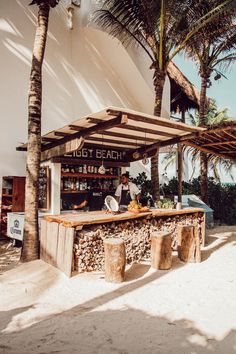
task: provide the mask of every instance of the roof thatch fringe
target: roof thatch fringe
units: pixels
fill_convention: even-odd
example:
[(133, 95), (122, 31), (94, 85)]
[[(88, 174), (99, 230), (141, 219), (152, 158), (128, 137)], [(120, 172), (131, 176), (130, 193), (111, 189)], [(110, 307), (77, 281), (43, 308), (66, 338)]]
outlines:
[(171, 111), (177, 111), (186, 110), (192, 108), (198, 109), (200, 104), (200, 92), (187, 78), (178, 68), (173, 62), (170, 62), (167, 69), (168, 75), (170, 79), (171, 85)]

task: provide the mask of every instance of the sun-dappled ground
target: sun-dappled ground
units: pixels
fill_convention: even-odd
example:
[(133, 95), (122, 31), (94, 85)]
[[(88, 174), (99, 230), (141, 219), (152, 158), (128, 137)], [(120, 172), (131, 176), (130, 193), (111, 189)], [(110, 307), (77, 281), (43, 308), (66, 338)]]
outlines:
[(202, 253), (202, 262), (198, 264), (183, 264), (174, 254), (172, 270), (166, 271), (157, 271), (150, 268), (149, 263), (137, 263), (127, 268), (125, 281), (121, 284), (105, 283), (103, 273), (89, 273), (78, 275), (70, 279), (56, 269), (40, 260), (28, 263), (16, 265), (16, 259), (19, 258), (20, 249), (13, 250), (10, 245), (0, 256), (2, 264), (2, 256), (6, 260), (10, 255), (12, 262), (7, 266), (12, 269), (5, 271), (3, 267), (0, 276), (0, 353), (12, 354), (43, 353), (124, 354), (132, 353), (139, 354), (201, 354), (205, 353), (224, 354), (236, 354), (236, 226), (230, 227), (219, 227), (208, 231), (207, 241)]
[(13, 245), (11, 241), (7, 240), (3, 241), (4, 240), (0, 241), (0, 273), (4, 271), (6, 271), (13, 268), (18, 264), (20, 256), (21, 248), (13, 247)]

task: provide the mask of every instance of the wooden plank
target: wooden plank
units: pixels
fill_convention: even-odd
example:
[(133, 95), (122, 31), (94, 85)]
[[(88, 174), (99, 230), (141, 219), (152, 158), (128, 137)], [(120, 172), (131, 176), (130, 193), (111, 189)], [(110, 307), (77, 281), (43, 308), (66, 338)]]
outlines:
[(50, 236), (51, 254), (51, 264), (54, 266), (58, 265), (57, 264), (57, 256), (58, 240), (59, 228), (59, 224), (57, 223), (52, 223), (53, 225), (52, 230), (52, 234)]
[(48, 222), (46, 220), (42, 219), (41, 221), (40, 236), (40, 259), (43, 259), (41, 260), (46, 261), (46, 250), (47, 232), (47, 226)]
[[(168, 122), (168, 119), (164, 120), (164, 118), (157, 117), (156, 119), (133, 113), (130, 113), (126, 112), (128, 119), (145, 123), (151, 124), (157, 126), (170, 128), (175, 129), (182, 131), (192, 132), (199, 131), (199, 127), (188, 126), (188, 125), (181, 123), (177, 123), (170, 120)], [(108, 114), (115, 115), (119, 113), (119, 111), (118, 111), (110, 109), (107, 110)]]
[(73, 253), (74, 235), (75, 232), (74, 228), (67, 227), (66, 230), (65, 240), (64, 251), (64, 256), (63, 263), (64, 273), (69, 277), (71, 277), (72, 271), (72, 259)]
[(69, 136), (72, 134), (69, 133), (57, 131), (54, 131), (54, 135), (57, 136), (62, 137)]
[(88, 137), (89, 142), (90, 141), (106, 143), (107, 141), (107, 143), (120, 145), (135, 146), (133, 147), (137, 146), (136, 142), (134, 141), (135, 139), (134, 137), (133, 140), (134, 142), (125, 141), (108, 139), (104, 138), (94, 137)]
[[(159, 130), (155, 128), (154, 129), (146, 128), (138, 126), (135, 126), (127, 124), (124, 126), (117, 125), (116, 128), (119, 128), (128, 130), (133, 131), (137, 131), (145, 133), (145, 132), (150, 134), (162, 136), (167, 137), (172, 137), (176, 136), (176, 133), (172, 133), (164, 132), (163, 129)], [(96, 118), (90, 118), (89, 120), (90, 122), (95, 124), (96, 123), (102, 122), (103, 120)]]
[(55, 245), (57, 233), (58, 233), (58, 227), (59, 227), (58, 223), (54, 222), (50, 222), (52, 223), (48, 223), (47, 228), (47, 233), (46, 250), (46, 261), (50, 264), (54, 266), (56, 265), (56, 258), (55, 249), (56, 245)]
[(234, 140), (225, 141), (221, 141), (215, 142), (204, 144), (205, 147), (218, 145), (222, 146), (220, 145), (236, 144), (236, 136)]
[(66, 232), (66, 228), (62, 225), (60, 223), (58, 231), (58, 244), (57, 251), (56, 264), (57, 268), (64, 272), (64, 260), (65, 248)]
[[(47, 150), (41, 152), (41, 161), (43, 161), (51, 159), (52, 157), (64, 155), (64, 154), (73, 152), (82, 148), (84, 143), (84, 139), (81, 137), (65, 142), (67, 143), (63, 143), (60, 145), (55, 146), (51, 148), (50, 148), (48, 144), (47, 149)], [(60, 143), (64, 138), (58, 140)]]
[(154, 142), (157, 140), (153, 138), (149, 138), (147, 137), (145, 138), (140, 136), (120, 133), (114, 132), (109, 130), (107, 131), (97, 131), (100, 133), (106, 136), (110, 136), (122, 138), (128, 139), (142, 141), (143, 143), (145, 139), (146, 142)]
[(46, 220), (52, 222), (62, 223), (64, 226), (71, 227), (75, 227), (81, 225), (86, 225), (112, 222), (115, 221), (123, 221), (142, 217), (151, 216), (168, 216), (175, 215), (192, 214), (200, 212), (204, 214), (204, 210), (200, 208), (190, 208), (184, 209), (179, 210), (173, 209), (161, 209), (151, 210), (150, 212), (138, 213), (127, 212), (120, 214), (115, 215), (107, 213), (101, 211), (82, 213), (72, 213), (57, 215), (48, 215), (43, 218)]

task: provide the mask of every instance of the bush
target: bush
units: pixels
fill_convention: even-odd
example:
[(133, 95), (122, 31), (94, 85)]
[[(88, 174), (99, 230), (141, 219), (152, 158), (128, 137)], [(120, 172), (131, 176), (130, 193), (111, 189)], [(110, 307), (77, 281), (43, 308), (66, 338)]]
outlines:
[[(208, 181), (209, 206), (213, 209), (214, 213), (214, 219), (220, 223), (225, 224), (231, 225), (236, 224), (236, 185), (226, 185), (216, 182), (211, 176)], [(138, 175), (138, 177), (131, 180), (138, 185), (142, 192), (142, 195), (146, 197), (152, 194), (152, 184), (150, 180), (148, 180), (146, 175), (147, 174), (143, 173)], [(200, 176), (199, 178), (195, 178), (188, 182), (182, 182), (183, 194), (194, 194), (200, 197)], [(176, 178), (172, 178), (168, 183), (161, 187), (161, 192), (164, 193), (164, 196), (173, 200), (174, 196), (178, 194), (178, 182)]]

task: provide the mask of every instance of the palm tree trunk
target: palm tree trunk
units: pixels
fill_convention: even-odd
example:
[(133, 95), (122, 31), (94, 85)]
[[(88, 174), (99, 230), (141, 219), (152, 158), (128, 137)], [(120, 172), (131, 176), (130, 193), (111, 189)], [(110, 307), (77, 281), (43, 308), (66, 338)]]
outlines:
[(38, 218), (38, 184), (40, 163), (41, 147), (41, 114), (42, 92), (42, 67), (46, 43), (48, 24), (49, 13), (50, 7), (48, 3), (43, 2), (39, 5), (38, 16), (38, 20), (34, 44), (32, 63), (30, 78), (30, 83), (28, 99), (28, 148), (26, 170), (26, 184), (25, 207), (24, 236), (21, 257), (21, 261), (25, 262), (34, 260), (39, 258), (39, 241)]
[[(157, 69), (155, 69), (153, 80), (154, 84), (155, 92), (155, 98), (154, 115), (161, 117), (162, 100), (163, 91), (165, 80), (165, 73), (161, 72)], [(151, 178), (153, 186), (153, 200), (155, 201), (160, 199), (160, 195), (159, 174), (159, 169), (158, 165), (159, 161), (159, 148), (158, 148), (155, 155), (151, 158)]]
[[(200, 184), (201, 198), (203, 202), (207, 204), (208, 202), (208, 158), (206, 153), (201, 152), (200, 155)], [(200, 126), (205, 126), (206, 122), (205, 122), (207, 110), (206, 99), (207, 101), (206, 91), (207, 93), (207, 84), (209, 77), (210, 76), (202, 76), (201, 84), (200, 103), (199, 116), (199, 120)]]

